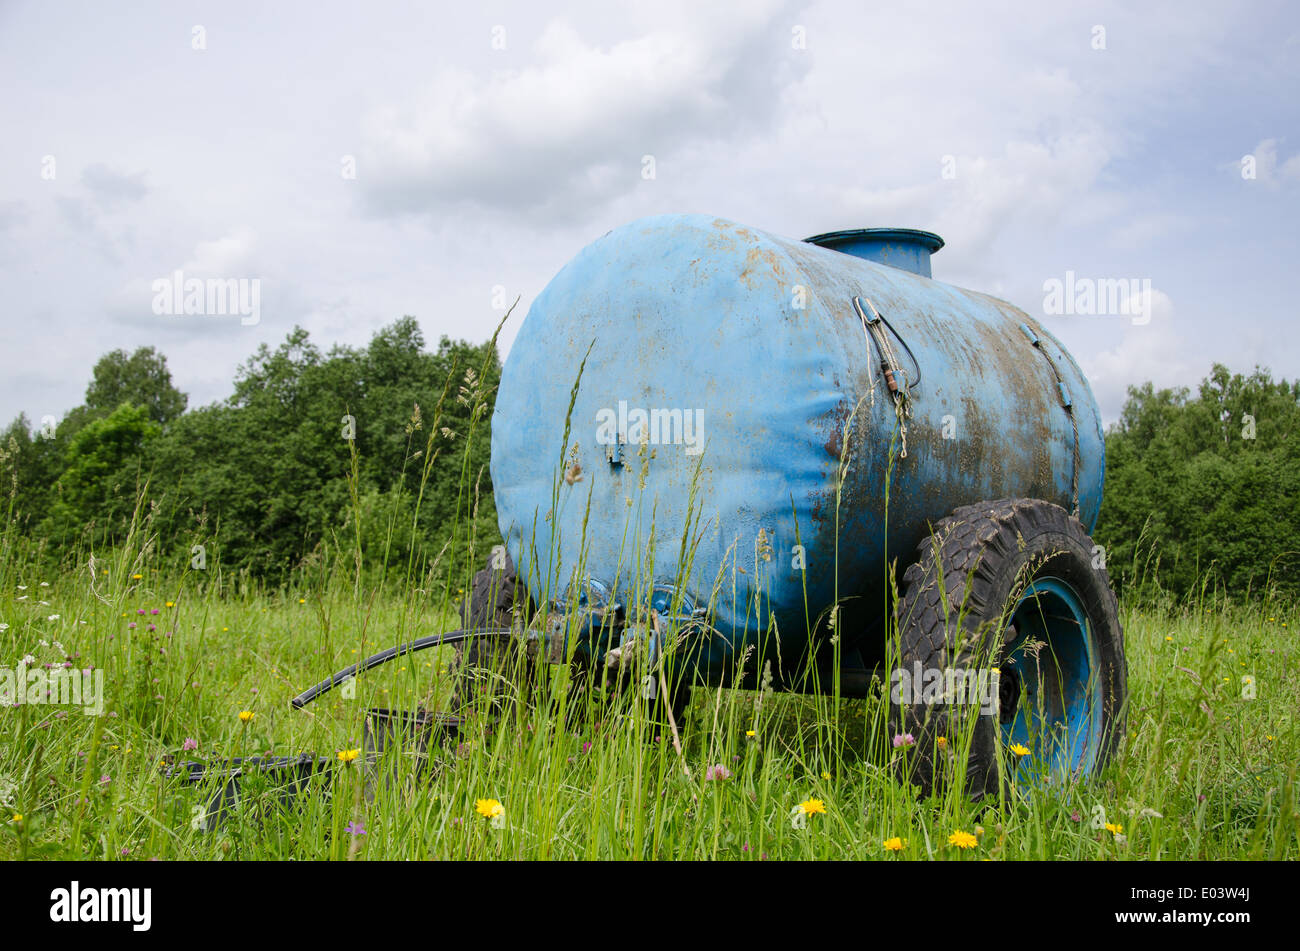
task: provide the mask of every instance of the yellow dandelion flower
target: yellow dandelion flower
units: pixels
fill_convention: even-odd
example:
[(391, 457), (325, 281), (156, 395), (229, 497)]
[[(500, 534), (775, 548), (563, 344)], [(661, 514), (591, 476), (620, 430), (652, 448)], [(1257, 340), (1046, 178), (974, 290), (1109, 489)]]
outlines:
[(301, 597), (298, 601), (299, 604), (305, 604), (305, 599)]
[(143, 577), (142, 574), (137, 573), (132, 575), (132, 579), (135, 580), (142, 580)]
[(337, 751), (337, 759), (346, 764), (350, 764), (358, 758), (361, 753), (361, 749), (349, 749)]
[(750, 738), (756, 737), (756, 730), (747, 730), (745, 735)]
[(1030, 749), (1019, 743), (1014, 743), (1009, 746), (1009, 751), (1017, 756), (1025, 756), (1030, 754)]
[(974, 848), (977, 844), (977, 840), (975, 836), (970, 833), (960, 830), (956, 830), (948, 838), (948, 844), (963, 849)]
[(1119, 835), (1123, 833), (1123, 825), (1120, 823), (1105, 823), (1105, 829), (1114, 835)]
[(798, 804), (797, 808), (805, 815), (820, 814), (826, 814), (826, 808), (824, 802), (819, 799), (812, 798)]
[(243, 724), (247, 724), (251, 722), (255, 719), (256, 715), (254, 712), (245, 710), (240, 712), (238, 715), (239, 719)]
[(166, 602), (165, 603), (165, 607), (170, 608), (174, 607), (176, 602), (172, 601), (168, 601)]
[(475, 803), (475, 810), (478, 815), (488, 819), (491, 826), (498, 829), (503, 828), (505, 820), (505, 807), (501, 802), (495, 799), (477, 799)]
[(1172, 642), (1173, 640), (1172, 636), (1166, 636), (1165, 639), (1166, 642)]
[(12, 822), (17, 823), (21, 823), (23, 820), (23, 815), (19, 813), (15, 813), (12, 817)]
[(948, 743), (946, 736), (939, 736), (936, 740), (936, 745), (939, 750), (946, 750)]
[(822, 771), (821, 776), (822, 780), (826, 781), (830, 781), (833, 777), (829, 771)]
[(883, 847), (888, 851), (897, 852), (902, 851), (905, 845), (905, 840), (899, 837), (894, 837), (883, 841)]

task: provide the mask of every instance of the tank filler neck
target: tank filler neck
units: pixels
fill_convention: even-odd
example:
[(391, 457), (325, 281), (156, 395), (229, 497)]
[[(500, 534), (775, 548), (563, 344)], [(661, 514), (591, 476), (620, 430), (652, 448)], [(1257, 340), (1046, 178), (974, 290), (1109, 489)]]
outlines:
[(892, 228), (867, 228), (837, 231), (818, 235), (802, 239), (806, 242), (864, 259), (902, 269), (928, 278), (932, 276), (930, 257), (944, 246), (944, 241), (939, 235), (923, 230)]

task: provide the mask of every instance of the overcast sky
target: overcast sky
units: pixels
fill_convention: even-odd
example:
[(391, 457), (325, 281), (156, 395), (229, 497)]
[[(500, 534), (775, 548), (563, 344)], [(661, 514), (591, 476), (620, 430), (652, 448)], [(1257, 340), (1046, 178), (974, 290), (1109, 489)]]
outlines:
[[(948, 244), (932, 261), (935, 278), (1003, 297), (1042, 319), (1079, 359), (1109, 420), (1120, 410), (1128, 383), (1195, 384), (1216, 360), (1244, 373), (1258, 363), (1289, 379), (1300, 375), (1294, 279), (1300, 246), (1300, 13), (1296, 4), (716, 2), (590, 3), (0, 3), (0, 426), (22, 411), (34, 422), (80, 404), (95, 360), (109, 349), (156, 345), (194, 406), (229, 396), (234, 369), (263, 341), (274, 345), (297, 323), (319, 344), (360, 344), (403, 313), (417, 316), (431, 345), (443, 334), (483, 341), (500, 318), (493, 289), (522, 304), (502, 336), (507, 349), (529, 304), (568, 258), (611, 228), (648, 214), (706, 212), (795, 238), (848, 227), (897, 226), (937, 230)], [(155, 315), (153, 283), (181, 269), (185, 277), (259, 280), (260, 318)], [(1044, 314), (1044, 281), (1078, 278), (1150, 280), (1151, 320)]]

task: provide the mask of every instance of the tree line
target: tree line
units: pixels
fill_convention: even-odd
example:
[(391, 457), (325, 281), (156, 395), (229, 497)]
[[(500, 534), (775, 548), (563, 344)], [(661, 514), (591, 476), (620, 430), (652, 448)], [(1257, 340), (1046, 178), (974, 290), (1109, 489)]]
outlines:
[(237, 370), (230, 398), (187, 411), (188, 398), (174, 386), (165, 356), (150, 347), (106, 354), (95, 366), (84, 402), (55, 425), (34, 425), (22, 414), (0, 435), (0, 474), (8, 488), (10, 520), (20, 534), (36, 541), (47, 560), (67, 562), (69, 553), (110, 549), (144, 518), (159, 555), (180, 566), (210, 559), (273, 583), (282, 583), (308, 559), (329, 549), (363, 552), (362, 563), (390, 575), (411, 565), (449, 568), (466, 548), (497, 543), (489, 472), (489, 415), (501, 367), (494, 340), (476, 345), (443, 337), (431, 352), (414, 318), (405, 317), (377, 332), (365, 348), (335, 346), (323, 353), (297, 326), (274, 350), (264, 344)]

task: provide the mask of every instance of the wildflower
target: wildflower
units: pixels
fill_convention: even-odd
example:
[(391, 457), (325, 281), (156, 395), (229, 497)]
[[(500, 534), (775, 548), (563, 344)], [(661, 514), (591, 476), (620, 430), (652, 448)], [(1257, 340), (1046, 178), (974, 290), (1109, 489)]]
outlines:
[(974, 848), (977, 844), (977, 840), (975, 836), (967, 832), (960, 830), (952, 832), (948, 839), (948, 844), (963, 849)]
[(355, 837), (366, 834), (366, 830), (362, 822), (353, 820), (353, 821), (348, 823), (345, 827), (344, 831)]
[(1024, 756), (1029, 755), (1030, 751), (1027, 747), (1019, 743), (1015, 743), (1009, 746), (1009, 751), (1017, 756)]
[(175, 606), (175, 602), (173, 601), (168, 601), (164, 604), (167, 608), (171, 608)]
[(142, 616), (146, 614), (146, 611), (142, 608), (138, 609), (137, 610), (137, 615)]
[(298, 601), (299, 604), (305, 604), (305, 599), (301, 597)]
[(132, 580), (142, 580), (143, 576), (142, 574), (137, 573), (132, 575)]
[(892, 744), (894, 748), (905, 748), (909, 747), (915, 743), (915, 738), (910, 732), (895, 735), (892, 740)]
[(732, 774), (723, 764), (717, 764), (706, 767), (704, 781), (723, 781), (731, 778)]
[(828, 771), (824, 771), (820, 774), (823, 781), (831, 781), (832, 777), (831, 773)]
[(60, 614), (53, 614), (49, 616), (48, 615), (47, 620), (50, 621), (54, 621), (60, 618)]
[(753, 738), (757, 735), (755, 730), (747, 730), (745, 734), (747, 738)]
[(184, 741), (182, 747), (182, 751), (188, 751), (198, 749), (198, 741), (192, 738), (188, 737)]
[(350, 764), (360, 756), (361, 749), (349, 749), (338, 751), (337, 756), (338, 760), (346, 764)]
[(975, 835), (978, 837), (982, 837), (985, 833), (985, 829), (980, 825), (975, 825)]
[(936, 745), (939, 750), (946, 750), (948, 742), (946, 736), (939, 736), (936, 740)]
[(792, 828), (801, 829), (806, 828), (807, 816), (827, 813), (823, 800), (812, 798), (798, 804), (791, 809), (790, 816)]
[(477, 799), (475, 805), (476, 814), (488, 819), (492, 827), (499, 829), (504, 827), (505, 819), (505, 808), (501, 802), (495, 799)]
[(902, 851), (906, 843), (901, 837), (893, 837), (883, 841), (883, 846), (887, 851), (896, 852)]
[(1123, 826), (1119, 823), (1108, 823), (1105, 824), (1105, 829), (1110, 832), (1115, 836), (1120, 836), (1123, 832)]
[(1070, 816), (1070, 821), (1077, 823), (1081, 821), (1081, 815), (1077, 810), (1073, 810)]
[(589, 753), (593, 745), (591, 741), (585, 741), (582, 745), (582, 753), (585, 754)]
[(22, 823), (24, 816), (20, 813), (14, 813), (11, 822), (16, 823)]
[(1173, 640), (1172, 636), (1166, 636), (1165, 640), (1167, 641), (1165, 642), (1172, 642)]
[(240, 712), (238, 716), (241, 722), (246, 725), (252, 722), (256, 715), (254, 712), (245, 710)]

